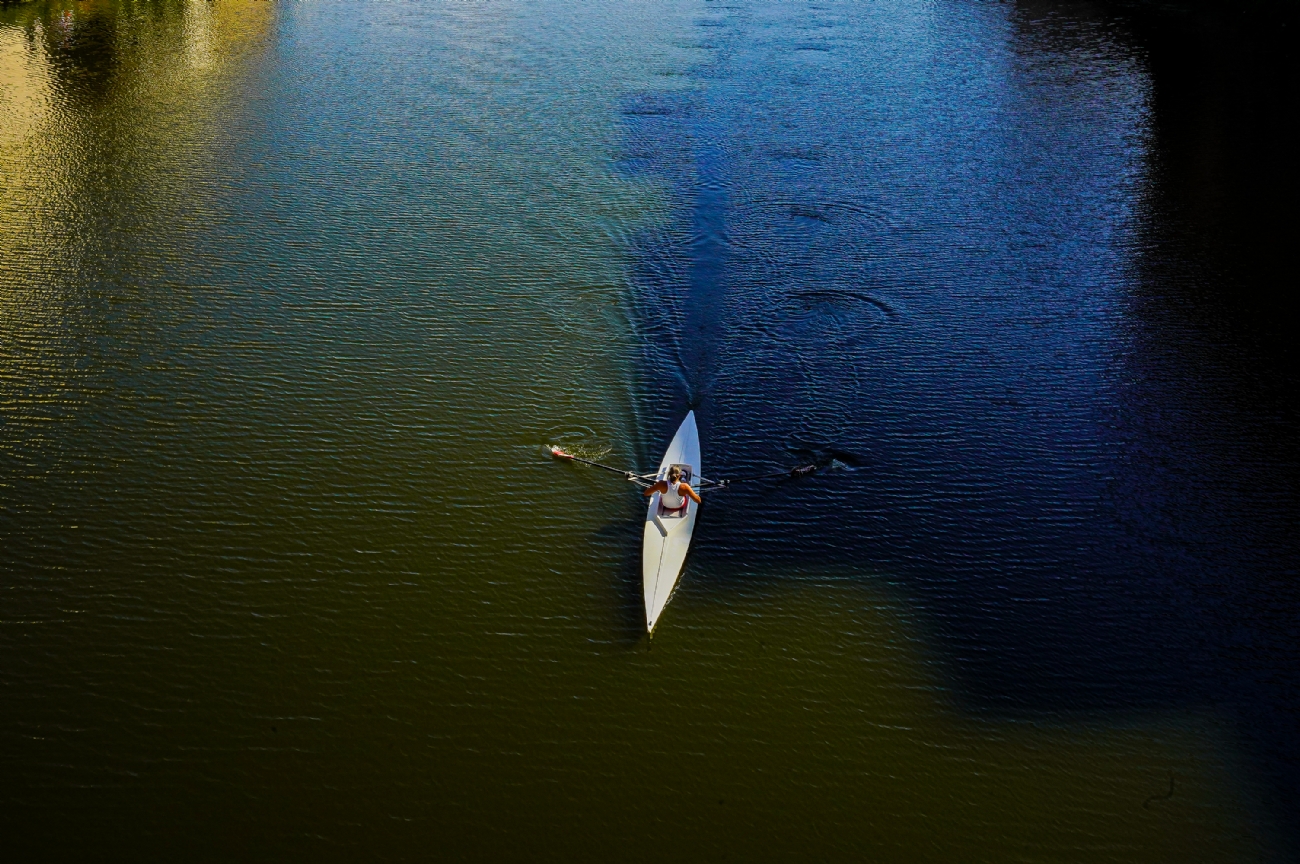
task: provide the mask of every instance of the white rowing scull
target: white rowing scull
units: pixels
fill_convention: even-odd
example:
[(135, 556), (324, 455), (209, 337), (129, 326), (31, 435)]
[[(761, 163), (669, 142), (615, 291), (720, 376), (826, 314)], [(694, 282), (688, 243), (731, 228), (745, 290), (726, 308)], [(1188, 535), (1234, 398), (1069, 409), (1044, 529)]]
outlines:
[[(678, 510), (667, 510), (662, 505), (659, 492), (655, 492), (650, 499), (643, 531), (643, 585), (647, 630), (652, 632), (678, 581), (691, 541), (699, 504), (687, 498), (684, 507)], [(676, 466), (682, 470), (682, 481), (698, 487), (701, 465), (699, 437), (693, 411), (690, 411), (679, 427), (660, 464), (655, 480), (665, 480), (670, 467)]]

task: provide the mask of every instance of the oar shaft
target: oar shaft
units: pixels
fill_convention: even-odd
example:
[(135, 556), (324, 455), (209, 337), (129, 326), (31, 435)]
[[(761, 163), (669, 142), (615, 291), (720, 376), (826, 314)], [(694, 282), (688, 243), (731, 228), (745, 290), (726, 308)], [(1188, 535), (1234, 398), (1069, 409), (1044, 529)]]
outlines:
[[(714, 489), (725, 488), (735, 483), (782, 478), (798, 478), (814, 473), (818, 467), (815, 463), (796, 467), (785, 471), (743, 477), (714, 480), (701, 476), (697, 477), (702, 487), (700, 491), (707, 491), (710, 486)], [(590, 460), (584, 459), (567, 453), (558, 447), (552, 446), (551, 450), (553, 457), (577, 462), (617, 473), (634, 482), (644, 485), (649, 485), (648, 480), (658, 475), (648, 474), (640, 475)]]
[(567, 454), (559, 457), (606, 470), (623, 475), (630, 473), (620, 469)]
[(817, 464), (808, 464), (810, 465), (799, 466), (785, 471), (737, 478), (726, 478), (719, 480), (708, 480), (707, 482), (713, 484), (715, 488), (728, 486), (737, 483), (750, 481), (782, 478), (787, 479), (806, 476), (817, 470)]

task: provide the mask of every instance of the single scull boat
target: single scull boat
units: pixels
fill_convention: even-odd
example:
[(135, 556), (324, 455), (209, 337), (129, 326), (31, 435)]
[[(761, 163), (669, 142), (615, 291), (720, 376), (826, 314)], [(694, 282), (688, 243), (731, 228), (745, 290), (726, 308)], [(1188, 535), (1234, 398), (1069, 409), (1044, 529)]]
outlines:
[[(699, 505), (687, 497), (685, 507), (679, 510), (667, 510), (661, 506), (660, 495), (657, 491), (650, 498), (643, 534), (643, 588), (648, 632), (652, 632), (678, 581), (691, 540)], [(686, 416), (668, 447), (655, 478), (656, 482), (666, 478), (669, 468), (676, 466), (682, 470), (682, 480), (698, 489), (701, 466), (699, 436), (692, 410)]]
[[(662, 506), (660, 492), (651, 495), (643, 530), (643, 585), (647, 630), (652, 632), (678, 581), (690, 544), (699, 505), (688, 497), (680, 510), (669, 510)], [(680, 425), (655, 474), (637, 474), (567, 453), (559, 445), (551, 445), (548, 449), (554, 458), (585, 464), (621, 475), (644, 489), (666, 479), (669, 469), (676, 466), (682, 473), (682, 481), (690, 484), (698, 492), (728, 488), (732, 483), (807, 476), (817, 470), (817, 463), (799, 466), (786, 471), (736, 478), (710, 480), (702, 477), (699, 438), (693, 411), (690, 411)]]

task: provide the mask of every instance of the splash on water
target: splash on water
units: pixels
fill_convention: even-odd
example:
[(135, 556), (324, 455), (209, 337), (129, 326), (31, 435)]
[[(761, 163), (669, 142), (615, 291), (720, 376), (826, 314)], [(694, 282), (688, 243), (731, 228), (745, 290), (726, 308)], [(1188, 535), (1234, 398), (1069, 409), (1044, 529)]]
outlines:
[(600, 445), (589, 442), (577, 441), (567, 441), (559, 440), (553, 443), (546, 443), (541, 445), (542, 456), (551, 457), (553, 453), (553, 448), (558, 448), (568, 455), (592, 461), (602, 461), (613, 452), (613, 448), (608, 445)]

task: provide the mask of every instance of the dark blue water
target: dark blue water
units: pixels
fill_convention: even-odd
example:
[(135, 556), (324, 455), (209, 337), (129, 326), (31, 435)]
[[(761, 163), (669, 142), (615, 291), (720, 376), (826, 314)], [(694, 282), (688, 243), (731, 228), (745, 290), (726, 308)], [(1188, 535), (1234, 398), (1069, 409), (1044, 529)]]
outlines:
[(680, 231), (641, 236), (634, 295), (649, 374), (646, 410), (666, 435), (687, 405), (697, 410), (711, 470), (741, 475), (838, 457), (817, 479), (735, 489), (702, 520), (692, 565), (715, 576), (686, 583), (677, 602), (724, 603), (764, 581), (771, 561), (888, 577), (920, 610), (961, 710), (999, 718), (1118, 718), (1176, 708), (1212, 710), (1249, 749), (1252, 768), (1267, 779), (1267, 807), (1285, 824), (1300, 797), (1300, 589), (1294, 367), (1275, 330), (1260, 322), (1274, 289), (1258, 279), (1271, 249), (1244, 266), (1221, 227), (1208, 245), (1191, 206), (1181, 165), (1187, 129), (1160, 135), (1180, 106), (1160, 112), (1150, 59), (1187, 32), (1142, 33), (1140, 24), (1086, 4), (924, 4), (906, 7), (814, 2), (714, 5), (696, 23), (708, 59), (695, 69), (697, 89), (628, 99), (625, 170), (661, 178), (675, 189)]

